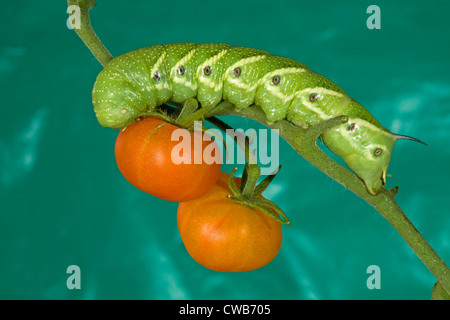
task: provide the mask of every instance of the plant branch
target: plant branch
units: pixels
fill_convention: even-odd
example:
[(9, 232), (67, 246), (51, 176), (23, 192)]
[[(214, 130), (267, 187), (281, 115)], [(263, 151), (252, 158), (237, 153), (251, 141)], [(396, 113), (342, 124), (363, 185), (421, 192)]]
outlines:
[[(242, 140), (235, 134), (233, 137), (237, 145), (242, 151), (244, 154), (246, 161), (245, 167), (243, 172), (241, 186), (241, 195), (245, 198), (250, 199), (254, 198), (255, 194), (254, 193), (257, 187), (257, 182), (261, 175), (260, 167), (259, 166), (252, 151), (250, 149), (250, 144), (249, 137), (245, 133), (241, 133)], [(230, 129), (234, 129), (219, 119), (211, 117), (207, 120), (219, 128), (226, 133)]]
[(303, 129), (295, 126), (285, 120), (278, 121), (273, 123), (268, 123), (265, 115), (261, 108), (254, 106), (238, 111), (235, 108), (230, 102), (222, 102), (206, 116), (235, 115), (253, 119), (273, 129), (278, 129), (281, 136), (304, 158), (326, 174), (363, 199), (375, 208), (399, 233), (422, 261), (434, 275), (437, 279), (442, 287), (450, 294), (450, 270), (443, 260), (439, 256), (431, 247), (406, 216), (396, 202), (394, 197), (399, 188), (394, 188), (390, 190), (383, 189), (379, 194), (375, 196), (370, 194), (367, 190), (363, 182), (354, 174), (331, 159), (321, 150), (317, 144), (317, 138), (326, 130), (334, 126), (347, 121), (347, 117), (343, 116), (331, 119), (308, 129)]
[(73, 6), (74, 5), (80, 7), (80, 19), (81, 21), (80, 28), (76, 28), (74, 29), (79, 36), (99, 62), (105, 67), (113, 57), (101, 42), (93, 30), (90, 21), (89, 14), (89, 10), (96, 5), (95, 0), (68, 0), (68, 6)]

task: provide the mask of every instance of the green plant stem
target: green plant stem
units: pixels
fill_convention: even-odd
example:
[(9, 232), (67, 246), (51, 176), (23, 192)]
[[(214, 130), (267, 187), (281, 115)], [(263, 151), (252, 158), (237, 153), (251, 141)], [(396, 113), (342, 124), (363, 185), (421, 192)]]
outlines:
[(245, 144), (244, 151), (246, 160), (246, 164), (244, 170), (242, 184), (241, 193), (244, 198), (248, 198), (250, 199), (254, 198), (254, 192), (257, 186), (257, 182), (261, 175), (260, 168), (256, 161), (252, 152), (250, 150), (249, 139), (246, 135), (245, 140)]
[(331, 159), (321, 150), (317, 144), (317, 139), (321, 133), (335, 125), (343, 122), (347, 117), (338, 117), (325, 122), (306, 130), (297, 127), (284, 120), (273, 123), (268, 123), (264, 113), (258, 106), (252, 106), (238, 112), (230, 102), (222, 102), (206, 116), (235, 115), (253, 119), (273, 129), (278, 129), (280, 136), (284, 138), (297, 152), (316, 167), (354, 193), (362, 198), (374, 207), (399, 233), (422, 261), (434, 275), (445, 290), (450, 293), (450, 270), (443, 260), (439, 256), (431, 247), (406, 216), (396, 202), (394, 197), (398, 190), (394, 188), (390, 190), (383, 189), (379, 195), (375, 196), (368, 193), (362, 181), (354, 174)]
[[(235, 135), (233, 137), (239, 148), (241, 149), (244, 154), (246, 161), (246, 163), (242, 177), (241, 187), (240, 189), (242, 197), (249, 199), (253, 199), (255, 196), (255, 192), (257, 189), (257, 182), (261, 175), (260, 168), (254, 155), (250, 149), (250, 138), (246, 134), (242, 132), (242, 136), (244, 137), (244, 142)], [(228, 129), (233, 129), (225, 123), (219, 119), (211, 117), (207, 120), (219, 128), (224, 132), (227, 132)]]
[[(244, 137), (244, 141), (243, 141), (233, 134), (236, 143), (245, 154), (246, 162), (239, 189), (234, 182), (233, 177), (237, 167), (232, 170), (228, 183), (233, 195), (229, 197), (232, 200), (249, 207), (258, 209), (264, 212), (280, 223), (290, 225), (290, 222), (285, 213), (272, 201), (260, 197), (262, 192), (265, 190), (273, 179), (275, 175), (268, 176), (258, 184), (258, 181), (261, 175), (260, 167), (259, 167), (253, 154), (250, 149), (249, 137), (242, 133)], [(216, 117), (211, 117), (207, 120), (216, 126), (226, 133), (228, 133), (227, 130), (232, 128)]]
[(109, 52), (104, 46), (95, 33), (91, 25), (89, 15), (89, 10), (96, 5), (95, 0), (68, 0), (68, 6), (75, 5), (80, 8), (81, 20), (80, 29), (74, 29), (79, 36), (99, 62), (105, 67), (113, 57)]

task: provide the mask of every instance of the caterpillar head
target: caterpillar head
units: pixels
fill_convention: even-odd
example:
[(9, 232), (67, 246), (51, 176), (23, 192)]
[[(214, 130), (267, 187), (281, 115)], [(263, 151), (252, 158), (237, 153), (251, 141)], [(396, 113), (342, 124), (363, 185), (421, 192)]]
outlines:
[[(352, 149), (343, 158), (346, 163), (352, 171), (356, 173), (364, 182), (368, 191), (373, 195), (378, 194), (381, 189), (386, 183), (386, 174), (390, 162), (392, 150), (396, 140), (387, 134), (377, 134), (372, 131), (373, 135), (370, 142), (366, 140), (362, 137), (357, 135), (353, 136), (353, 142), (360, 141), (359, 144), (354, 144)], [(370, 134), (371, 130), (361, 129), (361, 131), (367, 131), (366, 134)], [(349, 123), (350, 127), (357, 125), (354, 123)]]
[(367, 189), (372, 195), (376, 195), (386, 183), (386, 174), (390, 161), (393, 148), (397, 139), (405, 139), (412, 140), (423, 143), (417, 139), (392, 133), (380, 125), (357, 118), (350, 119), (348, 123), (329, 130), (322, 135), (322, 139), (332, 152), (339, 156), (341, 156), (351, 170), (363, 180)]

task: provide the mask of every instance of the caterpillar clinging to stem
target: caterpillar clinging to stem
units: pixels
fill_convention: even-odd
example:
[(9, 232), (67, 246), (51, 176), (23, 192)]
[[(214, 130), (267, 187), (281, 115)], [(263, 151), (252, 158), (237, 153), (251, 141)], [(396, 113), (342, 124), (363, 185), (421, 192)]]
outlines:
[(239, 110), (254, 104), (260, 106), (270, 123), (284, 119), (301, 128), (308, 128), (323, 121), (342, 115), (347, 115), (349, 119), (347, 123), (324, 132), (321, 137), (324, 144), (334, 153), (342, 158), (353, 172), (363, 180), (369, 192), (375, 196), (386, 183), (386, 174), (395, 142), (400, 139), (407, 139), (424, 143), (414, 138), (392, 133), (381, 125), (370, 113), (357, 102), (346, 95), (344, 91), (330, 80), (309, 70), (305, 65), (290, 59), (272, 55), (265, 51), (250, 48), (234, 47), (225, 44), (207, 43), (202, 44), (186, 43), (157, 45), (133, 51), (112, 59), (98, 75), (93, 91), (94, 110), (101, 125), (114, 128), (121, 128), (132, 119), (165, 103), (180, 103), (195, 97), (202, 106), (212, 108), (224, 100), (228, 100)]

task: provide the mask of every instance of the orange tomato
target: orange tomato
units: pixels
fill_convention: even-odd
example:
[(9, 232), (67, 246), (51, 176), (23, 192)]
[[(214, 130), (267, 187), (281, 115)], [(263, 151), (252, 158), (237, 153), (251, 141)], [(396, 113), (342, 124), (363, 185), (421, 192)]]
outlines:
[[(115, 147), (115, 156), (118, 167), (125, 178), (133, 185), (139, 189), (150, 194), (163, 199), (176, 202), (188, 201), (196, 198), (207, 192), (217, 181), (220, 171), (220, 161), (213, 162), (216, 158), (213, 153), (203, 152), (207, 146), (211, 146), (210, 150), (217, 146), (215, 141), (202, 141), (202, 161), (198, 164), (194, 164), (194, 136), (201, 134), (189, 132), (191, 142), (189, 151), (191, 156), (190, 163), (182, 163), (178, 164), (172, 160), (172, 150), (181, 141), (172, 141), (172, 133), (179, 128), (160, 119), (152, 116), (141, 120), (130, 125), (117, 136)], [(218, 146), (215, 151), (220, 153)]]
[[(215, 271), (234, 272), (250, 271), (265, 266), (274, 259), (280, 249), (282, 241), (282, 231), (281, 224), (262, 211), (242, 205), (228, 198), (231, 192), (228, 186), (228, 174), (221, 172), (218, 182), (204, 195), (191, 201), (180, 203), (178, 207), (177, 216), (178, 229), (182, 240), (188, 252), (192, 258), (202, 265)], [(241, 178), (237, 178), (238, 184)]]

